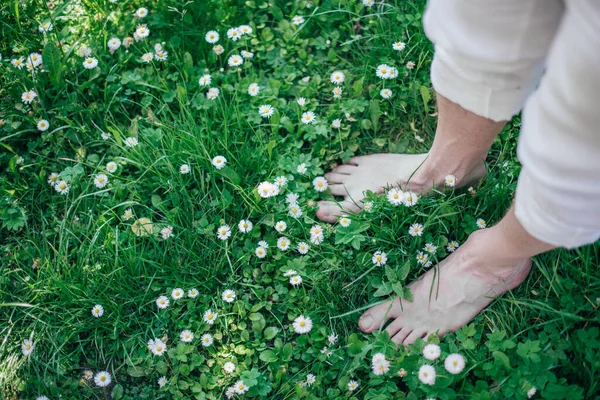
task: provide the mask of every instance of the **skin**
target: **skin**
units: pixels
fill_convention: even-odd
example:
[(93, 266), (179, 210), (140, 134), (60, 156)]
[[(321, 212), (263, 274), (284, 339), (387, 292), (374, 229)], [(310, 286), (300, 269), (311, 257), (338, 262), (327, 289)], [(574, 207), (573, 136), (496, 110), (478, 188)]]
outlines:
[[(473, 233), (463, 245), (438, 265), (430, 269), (409, 285), (414, 299), (410, 302), (398, 298), (372, 307), (361, 316), (358, 327), (367, 334), (384, 328), (395, 343), (407, 345), (421, 337), (453, 331), (468, 323), (495, 298), (521, 284), (531, 270), (531, 257), (555, 247), (538, 240), (526, 232), (515, 216), (513, 206), (497, 225)], [(494, 140), (507, 121), (496, 122), (474, 114), (438, 94), (437, 98), (439, 115), (435, 139), (429, 153), (416, 155), (380, 154), (353, 158), (350, 163), (337, 167), (326, 175), (333, 194), (345, 197), (341, 203), (321, 202), (317, 216), (327, 222), (335, 222), (343, 213), (360, 211), (364, 192), (369, 189), (380, 194), (385, 187), (397, 186), (404, 190), (422, 193), (442, 185), (447, 174), (456, 176), (457, 187), (469, 185), (485, 177), (484, 160)]]

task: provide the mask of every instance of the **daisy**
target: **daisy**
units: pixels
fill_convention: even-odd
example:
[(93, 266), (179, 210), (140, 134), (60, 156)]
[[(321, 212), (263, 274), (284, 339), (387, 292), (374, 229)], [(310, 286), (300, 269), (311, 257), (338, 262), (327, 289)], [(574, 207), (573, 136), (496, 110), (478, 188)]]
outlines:
[(212, 159), (212, 164), (215, 168), (220, 169), (221, 169), (226, 166), (227, 161), (225, 157), (221, 156), (217, 156)]
[(323, 177), (322, 176), (320, 177), (316, 177), (313, 181), (313, 186), (316, 191), (320, 192), (324, 192), (328, 188), (328, 184), (327, 180)]
[(378, 66), (376, 70), (376, 76), (382, 79), (389, 79), (391, 67), (386, 64), (382, 64)]
[(132, 209), (131, 210), (130, 208), (125, 210), (122, 216), (123, 219), (126, 220), (132, 219), (134, 215)]
[(373, 202), (369, 201), (370, 202), (365, 202), (363, 205), (363, 209), (368, 212), (371, 212), (373, 209)]
[(30, 340), (26, 339), (22, 342), (21, 349), (23, 355), (28, 356), (33, 352), (35, 344)]
[(259, 241), (258, 246), (260, 247), (264, 247), (262, 248), (268, 249), (269, 247), (268, 243), (266, 241), (262, 240), (263, 241)]
[(465, 366), (465, 360), (463, 356), (457, 353), (454, 353), (447, 356), (444, 362), (444, 366), (446, 370), (451, 374), (458, 374), (462, 372)]
[(297, 15), (292, 18), (292, 24), (296, 25), (300, 25), (305, 22), (304, 18), (301, 16)]
[(160, 230), (160, 234), (163, 240), (168, 240), (169, 238), (174, 237), (173, 231), (173, 227), (172, 226), (168, 226), (166, 227), (165, 227)]
[(353, 380), (350, 380), (348, 383), (348, 390), (352, 392), (353, 391), (355, 391), (358, 387), (359, 386), (357, 381)]
[(170, 302), (168, 298), (165, 296), (161, 296), (157, 298), (156, 303), (157, 307), (160, 309), (165, 309), (169, 306)]
[(257, 247), (255, 251), (255, 253), (257, 257), (262, 259), (262, 258), (266, 257), (267, 253), (267, 250), (263, 247)]
[(433, 361), (439, 358), (441, 354), (441, 350), (439, 345), (435, 344), (428, 344), (424, 347), (423, 352), (423, 354), (425, 358), (431, 361)]
[(290, 217), (298, 218), (302, 216), (304, 214), (303, 213), (300, 207), (296, 204), (290, 204), (289, 206), (289, 210), (288, 215), (292, 216)]
[(484, 219), (479, 218), (476, 222), (477, 227), (481, 229), (486, 228), (486, 223)]
[(194, 338), (194, 334), (189, 330), (185, 330), (180, 333), (180, 337), (181, 341), (187, 343), (191, 342)]
[(49, 127), (49, 123), (47, 120), (43, 119), (42, 119), (37, 122), (37, 129), (40, 131), (46, 131)]
[(345, 76), (343, 72), (339, 71), (336, 71), (332, 73), (330, 77), (331, 82), (335, 84), (340, 84), (344, 82), (345, 78)]
[(220, 94), (220, 90), (217, 88), (210, 88), (206, 94), (207, 99), (211, 100), (215, 100), (219, 95)]
[(283, 275), (285, 277), (290, 277), (296, 275), (297, 275), (297, 271), (292, 269), (285, 271)]
[(206, 41), (211, 44), (218, 42), (219, 38), (219, 33), (213, 30), (206, 32), (205, 39)]
[(315, 122), (316, 120), (316, 118), (314, 112), (310, 111), (306, 111), (308, 112), (303, 113), (301, 119), (304, 124), (311, 124)]
[(234, 41), (236, 41), (242, 36), (240, 30), (239, 32), (238, 28), (230, 28), (227, 32), (227, 34), (228, 38)]
[(231, 387), (228, 387), (225, 393), (226, 398), (229, 399), (233, 398), (234, 397), (236, 393), (235, 391), (235, 387), (233, 386), (229, 386)]
[(85, 44), (81, 44), (77, 50), (76, 54), (81, 57), (87, 57), (91, 56), (92, 52), (92, 49), (88, 46)]
[(93, 307), (92, 306), (91, 312), (94, 317), (99, 318), (104, 314), (104, 309), (102, 305), (98, 304)]
[(392, 91), (389, 89), (382, 89), (380, 92), (381, 97), (385, 99), (387, 99), (391, 97), (392, 95)]
[(450, 252), (454, 252), (459, 246), (459, 242), (455, 241), (450, 241), (447, 246), (447, 250)]
[(225, 373), (230, 374), (234, 372), (236, 368), (234, 363), (232, 362), (227, 362), (223, 365), (223, 369)]
[(58, 182), (54, 187), (56, 191), (63, 195), (66, 195), (69, 191), (70, 187), (67, 183), (66, 181), (62, 180)]
[(311, 331), (312, 327), (312, 321), (309, 317), (305, 317), (301, 315), (294, 320), (293, 325), (293, 326), (295, 333), (300, 334), (305, 334)]
[(151, 52), (149, 52), (142, 55), (141, 60), (143, 62), (148, 63), (154, 59), (154, 54)]
[(364, 6), (368, 7), (372, 7), (374, 4), (374, 0), (364, 0), (362, 1)]
[(290, 205), (296, 205), (299, 199), (299, 195), (295, 193), (287, 193), (285, 201)]
[(288, 250), (291, 244), (290, 240), (286, 237), (280, 237), (277, 241), (277, 246), (280, 250), (284, 251)]
[(342, 227), (346, 227), (350, 226), (352, 220), (345, 215), (340, 218), (339, 222)]
[(334, 345), (337, 341), (339, 336), (334, 333), (330, 333), (332, 334), (328, 335), (328, 342), (330, 345)]
[(437, 250), (437, 246), (436, 246), (431, 243), (426, 243), (424, 248), (424, 252), (425, 251), (429, 253), (434, 254)]
[(534, 396), (537, 392), (537, 388), (535, 386), (533, 387), (529, 390), (528, 390), (526, 394), (527, 394), (528, 398), (530, 398)]
[(166, 344), (160, 339), (152, 339), (148, 341), (148, 347), (155, 356), (161, 356), (166, 352), (167, 348)]
[(342, 96), (342, 88), (338, 86), (332, 90), (333, 96), (336, 99), (340, 99)]
[(147, 16), (148, 15), (148, 11), (146, 8), (142, 7), (139, 7), (134, 14), (134, 17), (141, 19)]
[(249, 25), (242, 25), (238, 27), (238, 29), (241, 33), (243, 35), (248, 35), (252, 34), (253, 30), (252, 29)]
[(199, 294), (198, 290), (195, 288), (191, 288), (193, 289), (188, 290), (188, 294), (187, 294), (189, 298), (196, 298)]
[(389, 361), (385, 359), (381, 361), (376, 363), (373, 363), (371, 368), (374, 375), (381, 375), (385, 374), (389, 372), (390, 363)]
[(408, 233), (412, 236), (414, 237), (417, 236), (421, 236), (423, 232), (423, 225), (417, 223), (410, 225)]
[(274, 182), (276, 186), (282, 187), (286, 185), (288, 181), (286, 177), (284, 176), (280, 176), (275, 178), (275, 182)]
[(230, 289), (226, 289), (222, 294), (222, 300), (226, 302), (227, 303), (232, 303), (235, 299), (236, 295), (234, 291)]
[(278, 221), (274, 226), (276, 231), (281, 233), (285, 231), (287, 227), (287, 224), (283, 221)]
[(223, 53), (224, 51), (224, 47), (220, 45), (217, 45), (213, 47), (213, 52), (217, 55), (219, 55)]
[(25, 64), (24, 65), (24, 61), (23, 57), (19, 57), (21, 58), (11, 60), (11, 64), (16, 68), (20, 70), (21, 69), (22, 69)]
[(406, 63), (406, 68), (410, 70), (415, 69), (413, 68), (417, 65), (414, 62), (410, 61)]
[(382, 266), (386, 264), (388, 259), (386, 253), (381, 251), (376, 251), (372, 256), (372, 263), (378, 266)]
[(36, 397), (36, 400), (49, 400), (47, 396), (38, 396), (40, 397)]
[(272, 116), (273, 115), (275, 110), (274, 109), (271, 105), (263, 105), (259, 107), (259, 115), (264, 118), (268, 118)]
[(421, 366), (418, 373), (418, 377), (420, 381), (424, 384), (428, 385), (432, 385), (435, 383), (436, 377), (436, 371), (434, 367), (430, 365), (426, 364)]
[(394, 51), (401, 51), (405, 49), (405, 43), (401, 42), (394, 42), (392, 46)]
[(171, 297), (175, 300), (177, 300), (183, 298), (184, 294), (184, 291), (180, 288), (176, 288), (172, 290)]
[(251, 231), (253, 227), (253, 225), (251, 221), (249, 220), (241, 220), (238, 224), (238, 229), (243, 233), (247, 233)]
[(398, 77), (399, 71), (394, 67), (390, 67), (390, 71), (388, 77), (389, 79), (393, 79)]
[(244, 384), (242, 380), (238, 380), (234, 385), (234, 389), (237, 394), (243, 394), (250, 389), (249, 388), (249, 387)]
[(76, 16), (78, 17), (83, 15), (85, 12), (82, 6), (76, 6), (73, 11), (75, 15)]
[(231, 231), (229, 226), (227, 225), (223, 225), (219, 227), (217, 231), (217, 236), (219, 239), (224, 241), (228, 239), (231, 235)]
[(163, 387), (165, 386), (167, 382), (167, 378), (164, 376), (163, 376), (157, 380), (159, 381), (157, 382), (159, 387)]
[(138, 145), (138, 139), (134, 137), (128, 137), (125, 141), (126, 146), (129, 147), (134, 147)]
[(122, 43), (120, 39), (115, 37), (113, 37), (107, 42), (107, 46), (111, 52), (111, 53), (115, 51), (120, 47)]
[(211, 83), (212, 79), (210, 74), (206, 74), (201, 77), (200, 77), (198, 82), (200, 86), (209, 86)]
[(301, 276), (297, 275), (290, 277), (289, 283), (293, 286), (297, 286), (301, 285), (303, 280)]
[(134, 34), (134, 38), (139, 41), (140, 40), (145, 38), (149, 36), (150, 32), (150, 31), (145, 24), (140, 24), (142, 25), (138, 25)]
[(115, 162), (111, 161), (106, 164), (106, 170), (110, 173), (115, 173), (117, 170), (117, 165)]
[(100, 387), (104, 387), (109, 386), (112, 380), (111, 376), (109, 373), (105, 371), (100, 371), (102, 372), (99, 372), (95, 375), (94, 380), (95, 384)]
[(310, 238), (310, 242), (313, 244), (318, 245), (322, 243), (324, 239), (324, 234), (322, 233), (318, 234), (311, 234)]
[(258, 185), (257, 190), (258, 194), (263, 198), (267, 198), (272, 197), (278, 194), (278, 187), (270, 182), (266, 181), (262, 182)]
[(388, 191), (387, 196), (388, 202), (394, 206), (397, 206), (403, 203), (404, 199), (404, 192), (398, 189), (394, 188), (393, 188)]
[(303, 242), (299, 242), (301, 243), (298, 243), (297, 250), (300, 254), (304, 255), (308, 253), (310, 249), (310, 247), (307, 243)]
[(190, 166), (188, 164), (184, 164), (180, 166), (180, 170), (179, 168), (181, 174), (188, 174), (191, 170)]
[(45, 22), (47, 23), (40, 24), (38, 29), (41, 33), (45, 33), (53, 30), (53, 26), (51, 22)]
[(336, 119), (332, 121), (332, 128), (337, 129), (339, 129), (341, 126), (341, 119)]
[(215, 321), (218, 316), (218, 313), (214, 313), (211, 309), (208, 309), (204, 314), (203, 318), (206, 323), (210, 325), (213, 325)]
[(410, 207), (418, 203), (418, 195), (415, 193), (408, 191), (404, 192), (404, 196), (403, 203), (405, 206)]
[(51, 173), (49, 176), (47, 181), (48, 183), (49, 184), (53, 186), (57, 183), (59, 178), (59, 174), (57, 173)]
[(302, 97), (301, 97), (296, 100), (296, 101), (299, 106), (303, 107), (305, 106), (307, 102), (306, 98)]
[(24, 104), (31, 104), (36, 97), (37, 97), (37, 93), (35, 91), (31, 90), (32, 91), (27, 91), (22, 93), (21, 99)]
[(212, 335), (207, 333), (208, 334), (204, 334), (201, 338), (201, 342), (202, 346), (207, 347), (211, 346), (213, 343), (213, 337)]
[(310, 386), (316, 381), (316, 379), (315, 375), (308, 373), (306, 379), (306, 383), (309, 387)]
[(241, 51), (241, 55), (243, 58), (247, 58), (250, 59), (254, 57), (254, 53), (253, 53), (249, 51), (243, 50)]
[(260, 88), (258, 84), (257, 83), (253, 83), (249, 85), (248, 90), (248, 94), (253, 97), (259, 94)]
[(307, 167), (305, 163), (302, 163), (297, 166), (297, 173), (301, 174), (305, 174), (307, 171)]
[[(37, 53), (34, 52), (29, 55), (27, 59), (33, 66), (38, 66), (42, 64), (43, 60), (41, 54)], [(90, 49), (90, 53), (91, 55), (91, 51)]]
[(95, 68), (98, 64), (98, 60), (96, 58), (92, 57), (88, 57), (82, 63), (85, 69), (91, 69)]
[(445, 183), (446, 186), (450, 187), (454, 187), (456, 184), (456, 178), (454, 175), (448, 174), (450, 175), (446, 175), (444, 179)]
[(420, 250), (417, 254), (416, 258), (418, 263), (420, 264), (424, 264), (427, 263), (429, 256), (428, 254), (424, 253), (421, 251)]
[(238, 66), (242, 64), (243, 62), (243, 58), (239, 55), (233, 55), (229, 57), (228, 61), (228, 65), (232, 67)]
[(108, 179), (106, 175), (104, 174), (99, 174), (95, 177), (94, 182), (95, 186), (98, 188), (102, 188), (106, 187), (108, 183)]

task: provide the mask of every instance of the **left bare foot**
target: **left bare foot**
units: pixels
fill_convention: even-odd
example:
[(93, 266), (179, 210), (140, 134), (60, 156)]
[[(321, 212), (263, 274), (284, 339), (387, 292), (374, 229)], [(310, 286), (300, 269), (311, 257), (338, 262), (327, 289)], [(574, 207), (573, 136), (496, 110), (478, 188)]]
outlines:
[(362, 331), (368, 333), (381, 329), (389, 319), (394, 319), (386, 329), (394, 342), (406, 345), (413, 343), (417, 338), (426, 337), (433, 333), (440, 335), (453, 331), (468, 323), (495, 298), (523, 282), (531, 269), (531, 259), (512, 261), (510, 265), (503, 264), (495, 265), (493, 260), (489, 260), (484, 263), (471, 259), (470, 255), (473, 248), (479, 246), (485, 246), (485, 230), (473, 233), (465, 244), (439, 264), (434, 283), (434, 267), (409, 285), (413, 296), (412, 303), (403, 299), (401, 307), (399, 298), (372, 307), (361, 316), (359, 326)]

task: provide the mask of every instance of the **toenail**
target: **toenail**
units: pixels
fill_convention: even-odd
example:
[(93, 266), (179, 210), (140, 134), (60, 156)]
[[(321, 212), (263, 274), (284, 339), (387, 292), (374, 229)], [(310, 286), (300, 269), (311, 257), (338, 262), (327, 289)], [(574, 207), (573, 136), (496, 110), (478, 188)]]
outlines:
[(371, 316), (369, 315), (365, 315), (367, 316), (363, 316), (360, 321), (361, 325), (366, 328), (371, 327), (373, 320)]

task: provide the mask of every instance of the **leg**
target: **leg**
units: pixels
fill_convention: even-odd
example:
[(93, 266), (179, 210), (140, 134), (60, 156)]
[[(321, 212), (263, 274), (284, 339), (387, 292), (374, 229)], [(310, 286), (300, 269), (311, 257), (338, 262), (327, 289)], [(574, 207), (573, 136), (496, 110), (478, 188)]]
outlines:
[(380, 154), (353, 158), (350, 164), (339, 166), (326, 175), (334, 195), (346, 197), (341, 203), (321, 202), (317, 216), (324, 221), (333, 222), (345, 211), (359, 212), (365, 190), (380, 192), (387, 186), (406, 186), (407, 182), (411, 190), (420, 192), (440, 183), (447, 174), (456, 175), (459, 186), (471, 184), (486, 175), (483, 164), (490, 146), (506, 121), (520, 110), (526, 98), (534, 88), (542, 72), (543, 60), (552, 39), (562, 11), (562, 1), (506, 0), (494, 4), (448, 0), (430, 0), (424, 20), (427, 36), (435, 43), (436, 52), (432, 66), (432, 83), (437, 93), (439, 117), (434, 142), (429, 153), (416, 155)]

